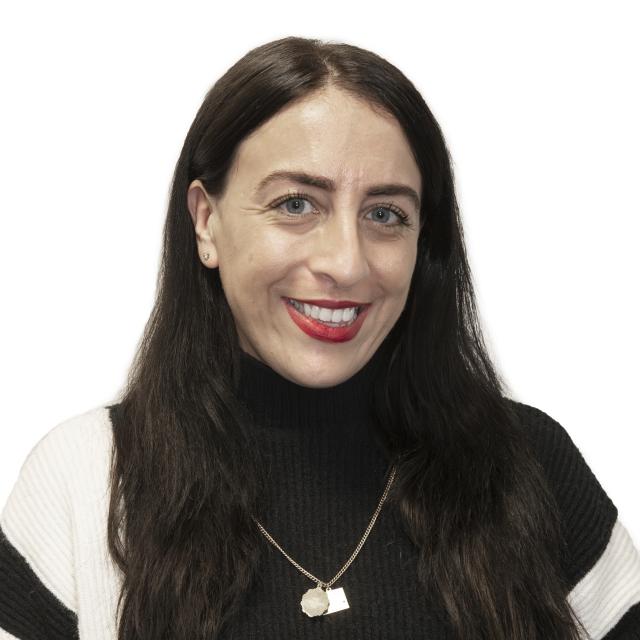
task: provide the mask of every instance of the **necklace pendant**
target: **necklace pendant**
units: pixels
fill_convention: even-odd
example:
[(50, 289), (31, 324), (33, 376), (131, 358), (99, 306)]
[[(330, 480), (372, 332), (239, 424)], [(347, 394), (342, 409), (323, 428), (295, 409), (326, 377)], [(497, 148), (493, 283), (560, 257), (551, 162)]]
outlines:
[(319, 585), (316, 588), (307, 590), (301, 600), (302, 611), (309, 617), (314, 617), (322, 615), (329, 609), (329, 599), (326, 591)]
[(329, 600), (329, 607), (326, 613), (328, 614), (350, 608), (348, 602), (343, 588), (332, 589), (330, 588), (327, 592)]
[(301, 602), (302, 611), (310, 617), (314, 617), (328, 614), (350, 608), (343, 588), (331, 589), (332, 588), (324, 589), (319, 585), (316, 588), (310, 589), (303, 595)]

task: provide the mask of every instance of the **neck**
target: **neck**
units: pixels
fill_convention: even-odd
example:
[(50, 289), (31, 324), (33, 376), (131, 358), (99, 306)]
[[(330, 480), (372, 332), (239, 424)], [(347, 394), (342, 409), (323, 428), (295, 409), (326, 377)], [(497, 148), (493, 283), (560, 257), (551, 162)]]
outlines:
[(240, 380), (238, 395), (253, 414), (266, 424), (303, 429), (311, 425), (343, 423), (345, 421), (369, 422), (370, 417), (372, 393), (381, 391), (374, 388), (376, 372), (384, 359), (382, 349), (378, 349), (369, 361), (349, 379), (331, 387), (315, 388), (302, 386), (283, 377), (266, 364), (243, 351), (240, 356)]

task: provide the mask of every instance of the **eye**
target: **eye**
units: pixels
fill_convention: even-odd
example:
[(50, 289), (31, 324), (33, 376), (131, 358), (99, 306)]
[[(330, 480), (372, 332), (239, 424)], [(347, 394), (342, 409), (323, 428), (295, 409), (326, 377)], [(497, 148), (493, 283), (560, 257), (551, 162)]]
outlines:
[[(408, 215), (392, 203), (385, 203), (374, 206), (367, 215), (373, 214), (373, 218), (368, 218), (375, 222), (380, 228), (393, 228), (404, 227), (411, 228), (413, 225)], [(289, 217), (297, 217), (301, 218), (318, 211), (313, 206), (308, 195), (303, 193), (295, 192), (282, 197), (270, 205), (270, 207), (279, 208), (283, 205), (285, 205), (284, 213)], [(311, 206), (311, 210), (305, 210), (304, 202)], [(395, 222), (388, 223), (390, 219), (393, 220), (395, 215)], [(389, 217), (389, 213), (394, 214)]]
[(386, 222), (389, 220), (389, 216), (384, 214), (392, 213), (397, 218), (398, 222), (389, 225), (385, 224), (382, 226), (395, 226), (400, 225), (407, 226), (411, 226), (409, 220), (409, 216), (393, 204), (389, 203), (384, 205), (376, 205), (371, 211), (374, 217), (372, 218), (377, 222)]
[(310, 205), (311, 203), (305, 194), (297, 193), (292, 193), (274, 202), (271, 206), (277, 209), (283, 205), (286, 205), (284, 211), (288, 215), (292, 217), (302, 217), (316, 210), (314, 209), (311, 211), (305, 211), (304, 204), (305, 202)]

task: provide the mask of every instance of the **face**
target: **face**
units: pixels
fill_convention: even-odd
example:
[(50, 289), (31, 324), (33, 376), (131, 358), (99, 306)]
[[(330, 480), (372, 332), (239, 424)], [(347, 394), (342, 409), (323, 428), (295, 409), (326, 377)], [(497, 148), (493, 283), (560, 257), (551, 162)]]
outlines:
[[(417, 253), (421, 175), (399, 123), (390, 116), (377, 113), (366, 103), (335, 88), (326, 88), (286, 107), (249, 136), (239, 145), (224, 194), (216, 199), (208, 194), (197, 179), (189, 187), (188, 202), (195, 228), (200, 258), (207, 267), (217, 269), (235, 321), (241, 348), (289, 380), (307, 387), (329, 387), (347, 380), (368, 362), (398, 320), (406, 302)], [(353, 310), (331, 308), (336, 301), (360, 309), (353, 321)]]

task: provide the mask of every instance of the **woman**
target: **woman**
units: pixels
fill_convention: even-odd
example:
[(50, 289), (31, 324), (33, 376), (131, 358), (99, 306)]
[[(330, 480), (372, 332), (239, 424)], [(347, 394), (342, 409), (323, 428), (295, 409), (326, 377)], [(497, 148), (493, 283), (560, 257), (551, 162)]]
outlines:
[(2, 515), (1, 637), (160, 638), (360, 638), (568, 639), (585, 637), (625, 640), (640, 637), (640, 558), (613, 505), (564, 429), (544, 412), (509, 399), (485, 349), (478, 323), (448, 154), (440, 129), (417, 90), (397, 69), (373, 53), (351, 46), (289, 37), (252, 49), (211, 88), (194, 120), (177, 163), (165, 231), (158, 298), (121, 399), (59, 424), (31, 451)]

